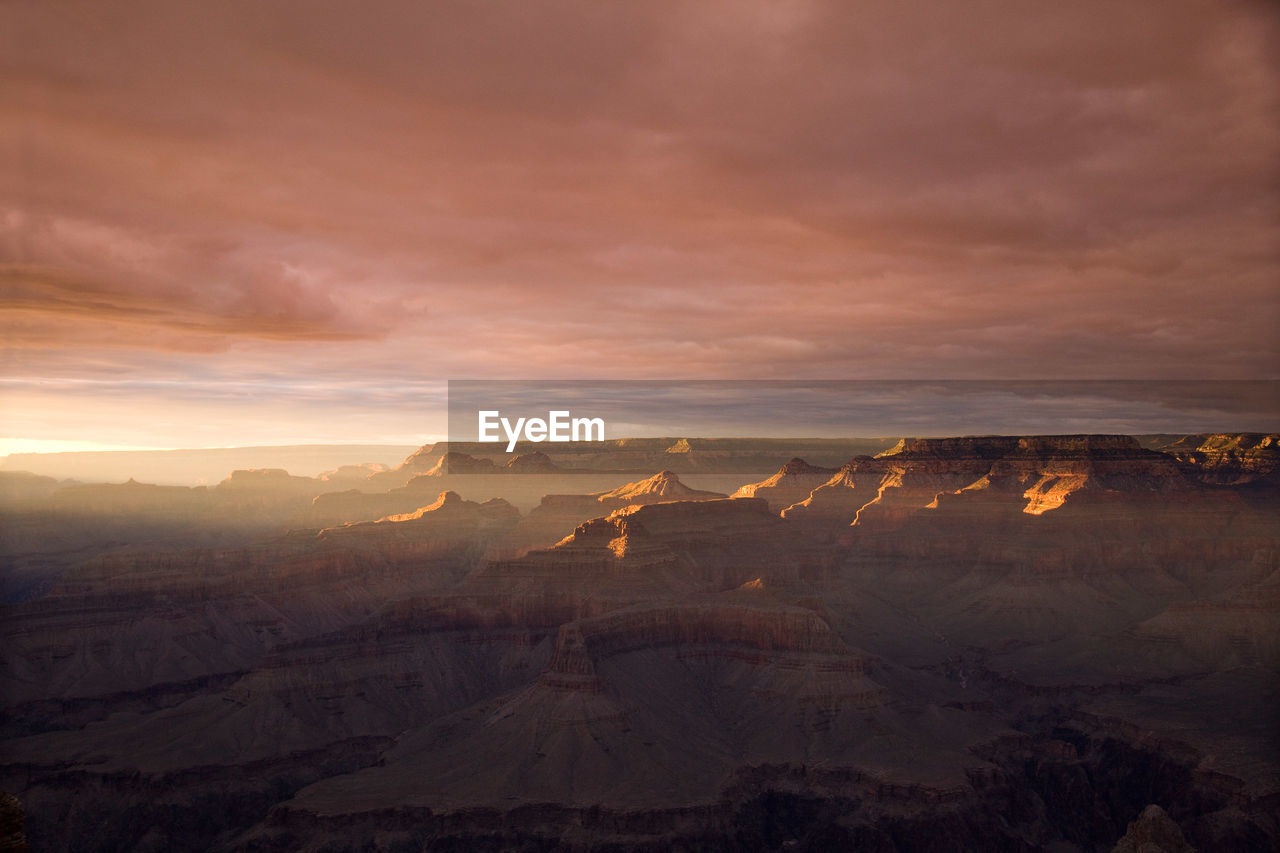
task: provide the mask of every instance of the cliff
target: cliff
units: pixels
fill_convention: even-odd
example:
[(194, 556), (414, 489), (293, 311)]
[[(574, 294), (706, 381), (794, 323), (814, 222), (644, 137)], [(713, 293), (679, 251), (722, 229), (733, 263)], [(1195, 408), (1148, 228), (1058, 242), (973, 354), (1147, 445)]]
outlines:
[(837, 473), (837, 469), (814, 466), (797, 457), (788, 461), (771, 477), (763, 481), (742, 486), (732, 497), (760, 497), (766, 500), (773, 511), (780, 511), (793, 504), (805, 500), (812, 491), (827, 482)]
[(1186, 841), (1181, 830), (1162, 808), (1157, 805), (1151, 804), (1129, 825), (1125, 834), (1112, 850), (1112, 853), (1195, 853), (1194, 849)]
[(675, 473), (664, 469), (653, 476), (606, 491), (579, 495), (569, 494), (544, 495), (538, 506), (532, 509), (504, 544), (507, 551), (515, 556), (535, 547), (548, 545), (557, 542), (582, 522), (630, 505), (645, 505), (669, 501), (697, 501), (723, 499), (725, 495), (717, 492), (695, 489), (685, 485)]
[(1235, 433), (1231, 434), (1199, 434), (1183, 436), (1172, 441), (1156, 443), (1156, 448), (1182, 461), (1197, 479), (1204, 483), (1224, 485), (1255, 484), (1274, 488), (1280, 485), (1280, 433)]
[(1037, 516), (1061, 507), (1074, 493), (1107, 491), (1168, 493), (1188, 491), (1191, 487), (1178, 461), (1168, 455), (1144, 449), (1129, 436), (1071, 435), (1063, 436), (904, 439), (896, 447), (876, 457), (859, 457), (847, 464), (827, 482), (813, 490), (808, 497), (783, 511), (784, 516), (803, 521), (891, 527), (920, 511), (935, 507), (940, 497), (983, 491), (1008, 502), (1020, 502), (1022, 511)]
[(477, 458), (467, 454), (458, 452), (449, 452), (442, 455), (422, 476), (433, 477), (442, 477), (451, 474), (486, 474), (497, 473), (500, 469), (492, 460), (485, 458)]
[(29, 849), (24, 831), (25, 812), (21, 802), (14, 795), (4, 792), (0, 792), (0, 853), (26, 853)]

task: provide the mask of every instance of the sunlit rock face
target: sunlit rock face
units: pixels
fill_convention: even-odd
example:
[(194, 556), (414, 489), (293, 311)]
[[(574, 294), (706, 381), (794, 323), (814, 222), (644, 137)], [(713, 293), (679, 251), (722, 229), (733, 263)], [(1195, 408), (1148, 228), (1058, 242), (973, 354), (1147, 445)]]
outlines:
[(444, 491), (433, 502), (409, 513), (393, 514), (374, 522), (363, 522), (322, 529), (316, 537), (322, 541), (349, 541), (360, 539), (381, 544), (389, 540), (431, 543), (435, 534), (454, 539), (470, 535), (497, 534), (513, 526), (519, 519), (519, 511), (502, 499), (493, 499), (479, 503), (465, 500), (454, 491)]
[(1213, 484), (1252, 484), (1274, 488), (1280, 485), (1280, 433), (1243, 433), (1239, 434), (1200, 434), (1183, 436), (1171, 441), (1156, 442), (1155, 447), (1185, 463), (1194, 476), (1202, 482)]
[(607, 491), (588, 494), (553, 494), (543, 496), (538, 505), (531, 510), (503, 545), (508, 554), (518, 554), (535, 547), (544, 547), (560, 540), (582, 522), (628, 506), (639, 506), (672, 501), (698, 501), (722, 499), (726, 496), (717, 492), (695, 489), (684, 484), (674, 472), (663, 470), (650, 477), (623, 485)]
[(613, 508), (636, 504), (645, 504), (677, 500), (701, 500), (725, 497), (723, 494), (691, 488), (682, 483), (676, 474), (666, 469), (645, 480), (625, 485), (616, 489), (599, 494), (595, 496), (598, 503), (605, 508)]
[(440, 457), (432, 467), (425, 472), (425, 476), (442, 477), (449, 474), (477, 474), (496, 473), (500, 468), (489, 459), (477, 458), (464, 453), (456, 452), (449, 452)]
[(816, 488), (827, 482), (837, 473), (836, 469), (810, 465), (801, 458), (793, 458), (786, 463), (771, 477), (758, 483), (743, 485), (732, 497), (760, 497), (768, 501), (771, 509), (778, 511), (804, 500)]
[[(307, 523), (318, 526), (357, 520), (370, 520), (414, 510), (446, 488), (476, 499), (503, 497), (529, 511), (529, 521), (507, 546), (510, 550), (554, 543), (580, 522), (622, 506), (672, 500), (696, 500), (725, 497), (722, 493), (697, 489), (686, 486), (674, 472), (665, 471), (629, 482), (626, 474), (583, 475), (563, 471), (544, 454), (537, 452), (515, 456), (503, 466), (453, 452), (437, 459), (435, 467), (408, 480), (406, 484), (380, 492), (351, 489), (317, 495), (306, 517)], [(575, 487), (582, 487), (582, 493), (561, 493)]]
[(878, 456), (856, 458), (804, 499), (782, 511), (785, 517), (812, 522), (841, 522), (884, 529), (900, 523), (920, 510), (936, 508), (943, 497), (986, 492), (1034, 516), (1058, 509), (1075, 493), (1116, 491), (1164, 493), (1188, 491), (1191, 487), (1181, 467), (1173, 457), (1144, 449), (1129, 436), (1083, 436), (983, 437), (952, 439), (904, 439), (898, 446)]
[(616, 584), (639, 585), (656, 590), (731, 589), (759, 575), (763, 567), (773, 574), (786, 570), (793, 562), (780, 546), (785, 537), (762, 549), (762, 542), (779, 535), (780, 520), (771, 514), (763, 499), (719, 499), (631, 504), (576, 526), (572, 533), (550, 548), (531, 551), (516, 559), (494, 561), (480, 573), (490, 576), (595, 579), (601, 592)]

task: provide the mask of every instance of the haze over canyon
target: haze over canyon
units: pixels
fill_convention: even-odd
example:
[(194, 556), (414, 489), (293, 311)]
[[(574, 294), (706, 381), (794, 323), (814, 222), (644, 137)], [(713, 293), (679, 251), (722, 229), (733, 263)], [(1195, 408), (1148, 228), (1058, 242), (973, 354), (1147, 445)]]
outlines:
[(0, 471), (5, 520), (0, 787), (18, 796), (30, 850), (925, 850), (1112, 851), (1163, 838), (1163, 850), (1262, 850), (1280, 847), (1277, 707), (1280, 664), (1280, 438), (1276, 434), (1012, 436), (841, 440), (657, 439), (533, 446), (512, 457), (489, 445), (426, 445), (395, 466), (351, 466), (311, 478), (268, 469), (235, 471), (215, 487), (71, 483), (35, 474)]

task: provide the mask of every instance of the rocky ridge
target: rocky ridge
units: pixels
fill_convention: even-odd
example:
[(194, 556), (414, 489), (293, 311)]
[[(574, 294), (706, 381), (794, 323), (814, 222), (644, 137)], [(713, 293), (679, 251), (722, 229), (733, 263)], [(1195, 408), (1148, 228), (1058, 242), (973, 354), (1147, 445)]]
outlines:
[[(767, 498), (677, 494), (678, 479), (588, 494), (594, 512), (548, 546), (506, 556), (500, 545), (522, 521), (512, 505), (446, 493), (408, 513), (305, 532), (249, 549), (112, 558), (78, 570), (51, 594), (7, 614), (23, 624), (10, 639), (72, 637), (70, 653), (45, 674), (52, 648), (28, 645), (4, 661), (31, 695), (9, 714), (0, 784), (21, 786), (33, 827), (66, 849), (92, 849), (96, 838), (144, 849), (198, 832), (203, 849), (627, 849), (919, 849), (941, 837), (968, 849), (1109, 848), (1146, 804), (1160, 802), (1187, 840), (1204, 850), (1274, 849), (1280, 834), (1270, 805), (1279, 791), (1266, 681), (1276, 668), (1277, 516), (1265, 490), (1205, 482), (1181, 461), (1114, 435), (907, 440), (891, 454), (857, 457), (780, 514)], [(128, 676), (144, 648), (171, 650), (111, 693), (103, 673)], [(256, 646), (236, 633), (257, 618), (281, 632)]]
[(788, 461), (772, 477), (758, 483), (743, 485), (732, 497), (760, 497), (766, 499), (773, 510), (778, 511), (804, 500), (811, 494), (813, 490), (826, 483), (837, 473), (837, 469), (810, 465), (804, 460), (797, 457)]

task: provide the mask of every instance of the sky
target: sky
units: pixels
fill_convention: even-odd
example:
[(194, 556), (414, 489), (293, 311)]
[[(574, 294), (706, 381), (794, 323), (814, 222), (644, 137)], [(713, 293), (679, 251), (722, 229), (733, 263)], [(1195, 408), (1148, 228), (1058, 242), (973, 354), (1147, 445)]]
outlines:
[(446, 379), (1240, 380), (1280, 379), (1280, 7), (1266, 2), (1151, 0), (1056, 2), (524, 2), (72, 2), (0, 3), (0, 261), (3, 265), (0, 450), (334, 443), (418, 443), (444, 434)]

